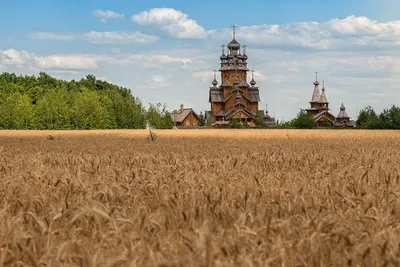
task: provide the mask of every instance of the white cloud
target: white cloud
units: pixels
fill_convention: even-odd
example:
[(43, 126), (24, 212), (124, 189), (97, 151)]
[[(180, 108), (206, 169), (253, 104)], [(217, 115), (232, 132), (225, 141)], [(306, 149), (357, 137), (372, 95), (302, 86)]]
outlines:
[[(304, 48), (320, 51), (349, 49), (354, 50), (366, 49), (366, 50), (394, 48), (398, 49), (400, 45), (400, 21), (380, 22), (364, 17), (350, 16), (344, 19), (332, 19), (326, 22), (310, 22), (294, 23), (278, 25), (257, 25), (240, 27), (237, 34), (238, 38), (243, 43), (259, 47), (287, 50), (287, 49)], [(225, 41), (231, 38), (231, 29), (218, 29), (216, 30), (209, 30), (207, 33), (208, 38), (212, 40)]]
[(60, 34), (49, 32), (32, 32), (31, 34), (30, 32), (30, 37), (34, 39), (46, 39), (53, 40), (68, 41), (76, 39), (76, 36), (69, 34)]
[(58, 40), (64, 41), (69, 40), (83, 40), (87, 41), (91, 43), (102, 44), (148, 44), (153, 43), (159, 40), (159, 38), (155, 36), (151, 35), (147, 35), (140, 32), (107, 32), (92, 31), (84, 33), (78, 33), (60, 34), (48, 32), (34, 32), (30, 33), (30, 36), (35, 39)]
[[(289, 119), (295, 116), (300, 108), (307, 108), (313, 90), (314, 72), (318, 70), (320, 81), (325, 80), (325, 86), (332, 113), (336, 115), (342, 101), (346, 105), (349, 115), (356, 118), (356, 110), (370, 104), (378, 111), (393, 104), (400, 105), (400, 93), (397, 88), (400, 81), (400, 51), (398, 42), (399, 22), (391, 21), (383, 23), (366, 18), (353, 16), (343, 19), (334, 19), (324, 22), (308, 22), (278, 25), (257, 25), (239, 28), (236, 39), (242, 44), (248, 44), (249, 70), (254, 69), (256, 82), (260, 89), (261, 109), (267, 104), (270, 114), (276, 113), (277, 118)], [(212, 70), (219, 68), (220, 44), (229, 42), (232, 37), (230, 28), (208, 31), (208, 41), (187, 42), (183, 40), (176, 40), (173, 47), (167, 44), (156, 50), (150, 45), (136, 53), (128, 53), (130, 46), (126, 46), (121, 50), (108, 48), (92, 54), (69, 54), (41, 55), (23, 51), (10, 50), (0, 51), (0, 66), (2, 70), (36, 74), (45, 67), (45, 72), (62, 73), (66, 79), (80, 72), (78, 78), (90, 73), (100, 77), (107, 77), (117, 84), (131, 88), (133, 93), (147, 103), (166, 102), (170, 108), (184, 103), (198, 111), (209, 109), (208, 92), (213, 76)], [(98, 38), (119, 39), (105, 36), (92, 37), (92, 42)], [(84, 38), (81, 33), (78, 40), (88, 40), (88, 36)], [(163, 90), (146, 90), (150, 88), (160, 88)], [(248, 81), (252, 78), (249, 72)], [(218, 72), (217, 80), (221, 80)]]
[(74, 55), (53, 55), (42, 57), (37, 57), (37, 67), (40, 69), (52, 69), (73, 70), (83, 70), (98, 69), (99, 67), (98, 62), (98, 58), (90, 55), (80, 54), (76, 54)]
[(34, 62), (34, 57), (31, 53), (24, 51), (18, 51), (14, 49), (10, 49), (6, 50), (0, 50), (0, 64), (3, 65), (8, 65), (20, 67), (27, 67), (33, 60)]
[(113, 81), (112, 81), (106, 77), (102, 76), (98, 76), (97, 79), (98, 80), (104, 81), (109, 83), (113, 83)]
[(153, 43), (159, 40), (157, 36), (148, 35), (138, 32), (129, 33), (125, 32), (102, 32), (92, 31), (84, 34), (83, 35), (84, 38), (93, 43), (103, 44), (107, 43), (112, 44), (110, 43), (117, 44), (131, 44), (135, 43), (142, 44), (146, 44)]
[(165, 77), (161, 75), (152, 75), (149, 81), (151, 85), (156, 86), (167, 86), (169, 85)]
[[(0, 50), (0, 65), (7, 65), (20, 68), (31, 67), (41, 70), (91, 70), (98, 69), (103, 65), (135, 66), (144, 69), (162, 69), (167, 70), (185, 68), (189, 65), (197, 63), (189, 57), (174, 57), (164, 54), (158, 54), (155, 52), (143, 54), (115, 53), (115, 51), (108, 54), (56, 54), (44, 56), (40, 56), (35, 54), (24, 51), (19, 51), (14, 49), (4, 50), (5, 51)], [(156, 82), (158, 76), (154, 76), (153, 82)]]
[(123, 65), (133, 65), (137, 66), (141, 68), (150, 69), (166, 69), (170, 71), (173, 70), (172, 66), (180, 68), (186, 68), (190, 65), (196, 64), (194, 60), (189, 57), (174, 57), (167, 54), (169, 53), (164, 51), (165, 54), (158, 54), (154, 51), (150, 52), (152, 53), (147, 53), (147, 52), (139, 54), (124, 54), (116, 55), (109, 59), (109, 63)]
[(0, 65), (15, 67), (21, 69), (49, 70), (59, 71), (64, 70), (66, 71), (71, 70), (81, 70), (98, 69), (99, 67), (98, 63), (102, 62), (102, 57), (97, 55), (83, 54), (58, 54), (46, 56), (38, 56), (33, 53), (30, 53), (26, 51), (20, 51), (13, 49), (6, 50), (0, 51)]
[[(197, 71), (192, 73), (192, 77), (196, 78), (205, 83), (209, 84), (210, 87), (213, 80), (213, 72), (211, 71)], [(217, 80), (220, 84), (220, 80), (217, 75)]]
[(168, 33), (170, 36), (178, 38), (201, 39), (206, 37), (206, 33), (205, 29), (201, 26), (193, 19), (189, 19), (188, 15), (172, 8), (155, 8), (148, 11), (143, 11), (138, 14), (134, 14), (131, 19), (138, 24), (142, 25), (153, 26), (158, 28), (162, 31)]
[(98, 10), (94, 10), (92, 14), (96, 17), (100, 19), (101, 21), (101, 22), (105, 23), (107, 20), (112, 19), (124, 19), (124, 15), (116, 12), (115, 11), (105, 10), (107, 11)]

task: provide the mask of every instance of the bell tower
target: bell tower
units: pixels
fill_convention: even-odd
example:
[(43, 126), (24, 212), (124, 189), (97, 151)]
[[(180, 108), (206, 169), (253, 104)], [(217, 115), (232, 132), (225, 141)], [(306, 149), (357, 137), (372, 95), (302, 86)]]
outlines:
[(258, 113), (258, 103), (260, 100), (258, 87), (255, 87), (254, 74), (251, 87), (247, 82), (248, 65), (247, 46), (241, 46), (236, 39), (236, 34), (237, 26), (233, 24), (233, 36), (231, 41), (226, 46), (222, 44), (222, 53), (220, 57), (220, 63), (221, 83), (219, 87), (214, 72), (214, 79), (210, 88), (209, 95), (209, 101), (211, 104), (211, 113), (216, 125), (227, 125), (233, 117), (240, 120), (249, 125), (254, 125), (254, 120)]

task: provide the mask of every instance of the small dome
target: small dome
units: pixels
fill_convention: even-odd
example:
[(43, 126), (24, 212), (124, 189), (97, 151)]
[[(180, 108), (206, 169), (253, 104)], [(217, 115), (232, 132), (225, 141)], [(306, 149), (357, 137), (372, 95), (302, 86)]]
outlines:
[(316, 85), (319, 85), (319, 83), (320, 82), (316, 81), (315, 80), (314, 85), (318, 86)]
[(215, 78), (212, 82), (212, 83), (214, 86), (218, 85), (218, 82)]
[(222, 54), (220, 58), (222, 60), (226, 60), (227, 58), (228, 57), (224, 54)]
[(234, 39), (228, 44), (228, 48), (231, 50), (239, 50), (240, 48), (240, 44)]
[(256, 85), (256, 83), (254, 79), (252, 79), (250, 83), (252, 86)]

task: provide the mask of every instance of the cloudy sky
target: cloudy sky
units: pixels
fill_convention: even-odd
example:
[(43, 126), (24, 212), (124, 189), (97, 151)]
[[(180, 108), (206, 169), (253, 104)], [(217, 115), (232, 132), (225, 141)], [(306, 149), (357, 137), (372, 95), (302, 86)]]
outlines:
[(61, 79), (78, 79), (92, 73), (98, 78), (131, 88), (134, 95), (140, 97), (144, 103), (166, 103), (170, 109), (178, 108), (181, 102), (197, 111), (209, 109), (208, 92), (213, 76), (212, 71), (219, 68), (220, 45), (229, 43), (232, 37), (230, 25), (238, 24), (237, 37), (239, 43), (248, 45), (249, 68), (255, 70), (255, 77), (260, 90), (262, 109), (267, 103), (269, 111), (279, 119), (290, 119), (302, 108), (307, 108), (312, 95), (315, 72), (319, 72), (319, 79), (324, 81), (332, 113), (338, 113), (341, 102), (345, 104), (350, 116), (356, 117), (357, 111), (367, 105), (371, 105), (378, 111), (393, 104), (400, 105), (400, 15), (396, 10), (400, 10), (400, 0), (337, 0), (333, 1), (309, 0), (245, 0), (196, 1), (160, 0), (135, 1), (77, 0), (44, 0), (30, 1), (2, 1), (0, 12), (0, 72), (11, 72), (37, 75), (41, 70)]

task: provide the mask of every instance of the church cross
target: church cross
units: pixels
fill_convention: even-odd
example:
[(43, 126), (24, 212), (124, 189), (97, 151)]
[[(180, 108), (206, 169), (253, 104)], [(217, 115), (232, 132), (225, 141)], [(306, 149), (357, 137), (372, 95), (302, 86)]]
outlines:
[(316, 73), (316, 82), (318, 79), (318, 72), (314, 72)]
[(225, 49), (226, 45), (224, 44), (222, 45), (221, 46), (222, 50), (222, 54), (226, 53), (225, 52)]
[(247, 49), (247, 45), (243, 45), (243, 54), (246, 55)]
[(251, 73), (252, 71), (252, 78), (254, 81), (254, 72), (256, 71), (252, 70)]
[(216, 80), (216, 70), (214, 69), (213, 73), (214, 71), (214, 80)]
[(235, 40), (236, 30), (236, 29), (238, 26), (234, 24), (231, 26), (233, 29), (233, 37)]

